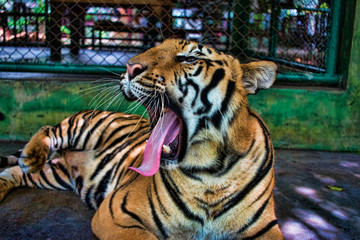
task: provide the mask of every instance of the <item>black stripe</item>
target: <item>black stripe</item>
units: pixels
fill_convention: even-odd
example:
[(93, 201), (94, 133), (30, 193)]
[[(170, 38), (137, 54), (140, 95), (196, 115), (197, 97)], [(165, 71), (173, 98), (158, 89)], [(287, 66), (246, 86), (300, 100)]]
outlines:
[(168, 171), (163, 171), (163, 174), (165, 174), (168, 181), (169, 180), (170, 182), (172, 187), (178, 195), (182, 195), (181, 191), (180, 190), (176, 184), (171, 177)]
[(190, 53), (191, 53), (196, 49), (198, 48), (195, 46), (193, 46), (189, 52)]
[(151, 190), (150, 186), (147, 191), (148, 201), (150, 205), (152, 215), (156, 225), (160, 231), (164, 238), (165, 239), (169, 237), (169, 235), (167, 234), (165, 229), (155, 210), (153, 200), (152, 202)]
[(135, 225), (125, 226), (115, 222), (114, 224), (117, 226), (118, 226), (125, 229), (134, 229), (135, 228), (136, 229), (147, 230), (143, 227)]
[[(95, 133), (96, 129), (100, 127), (105, 121), (106, 120), (111, 116), (116, 113), (114, 112), (111, 113), (104, 117), (99, 120), (98, 121), (87, 133), (87, 134), (83, 142), (83, 146), (82, 149), (85, 150), (86, 148), (86, 146), (92, 134)], [(75, 148), (77, 146), (77, 142), (75, 146), (74, 144)]]
[(258, 220), (266, 208), (272, 196), (272, 193), (267, 200), (264, 203), (256, 212), (251, 218), (250, 221), (249, 221), (237, 231), (237, 234), (240, 234), (246, 231), (246, 229), (247, 229)]
[(8, 158), (6, 157), (0, 157), (0, 168), (6, 167), (8, 164)]
[[(137, 84), (141, 85), (143, 87), (152, 89), (156, 87), (155, 85), (146, 83), (142, 81), (138, 81)], [(144, 77), (148, 80), (153, 81), (154, 79), (146, 77)]]
[(92, 189), (93, 191), (94, 186), (91, 186), (88, 190), (85, 195), (85, 204), (90, 208), (95, 210), (96, 208), (94, 205), (93, 207), (90, 196), (92, 193)]
[[(187, 85), (185, 80), (184, 83), (182, 83), (181, 78), (180, 76), (178, 83), (178, 89), (182, 92), (183, 96), (184, 99), (187, 96), (188, 92), (188, 85)], [(187, 78), (187, 73), (184, 71), (183, 70), (185, 79)]]
[(214, 65), (211, 60), (207, 59), (201, 59), (204, 60), (205, 63), (207, 67), (206, 71), (208, 71), (210, 67), (213, 67)]
[[(85, 129), (89, 127), (90, 122), (88, 123), (91, 119), (96, 117), (98, 115), (102, 113), (102, 111), (93, 111), (94, 112), (89, 111), (88, 113), (84, 114), (82, 118), (84, 119), (84, 121), (81, 127), (77, 136), (73, 136), (74, 140), (74, 146), (77, 146), (79, 141), (84, 133), (85, 133)], [(90, 113), (90, 115), (88, 116), (86, 115)], [(93, 113), (95, 112), (95, 114)]]
[(214, 176), (218, 177), (222, 176), (230, 171), (235, 164), (240, 160), (238, 159), (244, 158), (249, 154), (255, 143), (255, 139), (253, 139), (249, 148), (245, 153), (241, 154), (237, 154), (230, 156), (228, 161), (226, 167), (222, 169), (223, 170), (219, 172)]
[(204, 223), (204, 220), (200, 217), (191, 212), (188, 207), (181, 199), (174, 189), (171, 186), (164, 175), (164, 171), (166, 170), (160, 169), (160, 175), (164, 184), (166, 189), (170, 195), (172, 199), (177, 206), (180, 211), (182, 211), (186, 218), (199, 222), (203, 227)]
[(179, 167), (180, 171), (185, 175), (190, 178), (198, 181), (202, 181), (202, 179), (198, 176), (193, 174), (185, 169), (181, 167)]
[(130, 126), (135, 124), (135, 123), (133, 124), (123, 125), (119, 127), (114, 130), (113, 128), (111, 131), (111, 133), (105, 141), (103, 141), (104, 134), (108, 132), (106, 131), (113, 122), (123, 119), (126, 120), (124, 117), (118, 117), (114, 119), (113, 119), (103, 130), (97, 141), (97, 142), (94, 147), (94, 149), (98, 149), (101, 143), (102, 145), (104, 144), (114, 135), (118, 133), (120, 130), (124, 128), (124, 126)]
[(110, 179), (113, 169), (111, 169), (107, 171), (105, 175), (101, 180), (97, 187), (97, 189), (95, 193), (94, 194), (94, 199), (96, 203), (96, 205), (98, 208), (104, 199), (105, 198), (105, 194), (107, 190), (110, 180)]
[[(114, 180), (115, 176), (116, 176), (117, 172), (121, 165), (124, 161), (129, 155), (131, 153), (137, 148), (144, 143), (146, 139), (144, 139), (138, 142), (134, 145), (128, 151), (123, 154), (121, 158), (118, 162), (116, 168), (115, 173), (112, 180)], [(130, 145), (134, 142), (138, 140), (138, 139), (135, 138), (123, 145), (126, 145), (123, 149), (127, 148), (125, 147), (129, 145)], [(120, 179), (118, 179), (116, 185), (117, 185)], [(135, 158), (138, 159), (138, 157)]]
[(135, 173), (137, 174), (133, 174), (131, 178), (126, 182), (118, 188), (117, 188), (113, 191), (109, 201), (109, 209), (112, 219), (114, 219), (113, 211), (112, 209), (113, 203), (112, 205), (113, 201), (113, 200), (115, 196), (119, 191), (124, 189), (128, 186), (134, 181), (136, 180), (139, 175), (139, 174)]
[[(76, 122), (74, 127), (73, 128), (72, 134), (71, 137), (72, 135), (70, 143), (71, 141), (71, 144), (69, 145), (74, 146), (75, 146), (73, 140), (74, 142), (74, 136), (76, 136), (76, 131), (78, 126), (79, 120), (79, 118), (76, 118)], [(71, 129), (71, 126), (70, 127)]]
[(222, 115), (226, 116), (228, 109), (230, 100), (232, 97), (235, 90), (235, 82), (233, 81), (229, 81), (228, 83), (226, 92), (225, 97), (222, 102), (220, 111), (216, 111), (212, 117), (211, 116), (211, 120), (214, 126), (218, 129), (220, 128), (223, 119)]
[(21, 155), (22, 151), (20, 150), (15, 153), (11, 155), (14, 156), (17, 158), (19, 158)]
[[(139, 160), (143, 158), (143, 153), (139, 153), (128, 166), (134, 166), (135, 161), (136, 162), (140, 162)], [(124, 171), (123, 175), (127, 176), (125, 175), (129, 174), (129, 172), (133, 172), (134, 171), (128, 168), (122, 168), (123, 171), (124, 169)], [(116, 185), (114, 186), (118, 186), (120, 179), (121, 178), (117, 178)]]
[(216, 61), (212, 61), (214, 62), (221, 66), (223, 66), (223, 62), (219, 60), (214, 60)]
[(170, 216), (170, 215), (167, 211), (163, 204), (162, 203), (160, 199), (160, 197), (158, 193), (155, 179), (155, 176), (153, 176), (153, 184), (156, 197), (157, 200), (160, 206), (160, 208), (163, 214), (168, 215), (166, 216)]
[(198, 118), (197, 124), (195, 128), (194, 132), (190, 138), (191, 141), (195, 135), (202, 129), (205, 128), (205, 123), (206, 123), (205, 119), (207, 118), (203, 117), (199, 119)]
[(253, 236), (244, 238), (243, 240), (253, 240), (260, 237), (270, 230), (270, 229), (276, 225), (277, 225), (277, 220), (274, 220), (272, 221), (264, 227), (264, 228), (254, 235)]
[[(97, 166), (96, 170), (95, 170), (90, 179), (93, 179), (98, 173), (100, 171), (115, 158), (117, 154), (126, 148), (130, 143), (124, 143), (117, 148), (111, 153), (106, 155), (100, 162)], [(115, 162), (115, 163), (112, 168), (113, 169), (115, 169), (114, 172), (111, 182), (114, 181), (115, 178), (118, 170), (124, 161), (133, 150), (134, 149), (130, 149), (124, 154), (123, 154), (121, 158)], [(116, 164), (116, 168), (115, 166)]]
[(191, 106), (192, 105), (193, 108), (195, 104), (199, 94), (199, 89), (198, 85), (194, 83), (192, 79), (188, 78), (186, 78), (187, 82), (187, 85), (189, 85), (193, 87), (195, 91), (195, 96), (193, 98)]
[(216, 159), (212, 165), (206, 167), (202, 167), (198, 166), (185, 168), (184, 167), (180, 167), (180, 168), (184, 173), (192, 175), (193, 174), (207, 173), (208, 174), (218, 174), (219, 172), (223, 172), (225, 168), (225, 159), (227, 155), (227, 152), (225, 148), (223, 147), (219, 147), (217, 150), (217, 155)]
[(45, 186), (40, 180), (39, 178), (39, 183), (42, 189), (47, 189), (49, 188)]
[(72, 179), (70, 175), (70, 174), (65, 166), (60, 162), (59, 162), (55, 164), (57, 165), (56, 166), (65, 174), (69, 181), (70, 182), (71, 182), (70, 180)]
[(272, 179), (273, 181), (274, 173), (271, 177), (271, 178), (268, 185), (267, 186), (261, 194), (249, 205), (249, 207), (251, 206), (258, 201), (267, 193), (269, 189), (272, 184)]
[[(96, 155), (96, 159), (108, 150), (115, 146), (117, 146), (123, 141), (127, 138), (129, 139), (124, 143), (121, 144), (119, 148), (118, 146), (117, 149), (123, 147), (121, 146), (125, 146), (125, 147), (138, 140), (137, 136), (140, 137), (150, 132), (150, 129), (146, 126), (145, 130), (143, 130), (133, 131), (128, 134), (124, 134), (120, 136), (120, 137), (113, 140), (106, 148)], [(131, 139), (130, 138), (134, 136), (135, 134), (135, 137)], [(118, 150), (117, 152), (119, 152)]]
[(60, 137), (60, 142), (58, 142), (56, 137), (55, 137), (56, 141), (56, 143), (55, 148), (57, 149), (61, 148), (62, 145), (64, 140), (63, 141), (62, 130), (61, 124), (56, 125), (53, 129), (54, 136), (55, 136), (57, 135), (56, 133), (58, 128), (59, 133), (58, 133), (58, 137)]
[(72, 147), (71, 143), (72, 143), (71, 139), (73, 138), (71, 130), (72, 127), (74, 122), (75, 115), (74, 115), (70, 117), (68, 121), (68, 125), (69, 125), (67, 130), (68, 146), (71, 147)]
[(194, 77), (199, 75), (202, 71), (203, 70), (203, 66), (199, 66), (198, 68), (192, 76), (194, 76)]
[(73, 190), (72, 186), (65, 182), (58, 174), (54, 166), (52, 165), (50, 165), (50, 167), (51, 169), (55, 179), (57, 183), (60, 183), (58, 184), (62, 186), (67, 190)]
[(114, 218), (114, 213), (112, 207), (112, 203), (115, 196), (119, 190), (120, 189), (118, 189), (114, 191), (111, 196), (109, 201), (109, 205), (108, 208), (109, 206), (109, 211), (112, 218), (113, 220)]
[(90, 177), (90, 180), (93, 181), (95, 177), (99, 174), (100, 171), (104, 169), (107, 164), (112, 160), (113, 160), (116, 155), (117, 154), (111, 153), (107, 154), (105, 157), (100, 160), (95, 170)]
[(36, 182), (35, 182), (31, 176), (30, 172), (29, 174), (26, 174), (26, 175), (31, 183), (36, 187), (38, 188), (42, 188), (38, 186)]
[(134, 219), (142, 225), (144, 225), (143, 222), (139, 216), (132, 212), (127, 209), (126, 207), (128, 194), (130, 192), (127, 192), (124, 197), (123, 202), (121, 205), (121, 209), (123, 212), (124, 213), (128, 215), (132, 218)]
[(207, 55), (203, 53), (198, 51), (198, 52), (193, 53), (196, 54), (198, 56), (205, 56)]
[(222, 68), (218, 68), (214, 73), (211, 80), (210, 84), (204, 88), (200, 95), (200, 98), (203, 103), (204, 107), (200, 109), (195, 113), (198, 114), (207, 113), (209, 112), (211, 107), (211, 103), (209, 102), (208, 97), (209, 92), (213, 89), (224, 79), (225, 75), (225, 70)]
[(26, 174), (24, 173), (22, 174), (22, 178), (24, 181), (24, 186), (29, 186), (26, 178)]
[[(123, 125), (115, 129), (111, 129), (111, 133), (104, 142), (104, 144), (110, 140), (113, 136), (117, 134), (122, 130), (128, 127), (135, 125), (137, 123), (132, 123), (124, 125)], [(106, 129), (102, 132), (104, 133), (106, 130)], [(112, 122), (109, 124), (110, 125)]]
[(135, 173), (130, 180), (129, 178), (128, 181), (125, 182), (118, 188), (119, 190), (124, 189), (126, 188), (138, 178), (140, 174), (136, 173)]
[(76, 188), (79, 195), (81, 194), (81, 191), (83, 187), (83, 183), (84, 181), (82, 176), (78, 176), (75, 180)]
[(52, 188), (55, 189), (62, 190), (61, 188), (57, 187), (51, 183), (50, 182), (46, 176), (43, 170), (41, 170), (40, 173), (40, 175), (47, 185), (48, 185)]

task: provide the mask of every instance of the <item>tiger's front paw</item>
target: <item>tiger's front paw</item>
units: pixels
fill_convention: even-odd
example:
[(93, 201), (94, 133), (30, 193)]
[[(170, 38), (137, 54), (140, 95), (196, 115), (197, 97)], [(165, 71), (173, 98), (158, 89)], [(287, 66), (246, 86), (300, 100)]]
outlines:
[(39, 171), (43, 169), (46, 163), (48, 156), (49, 149), (48, 145), (47, 145), (43, 143), (33, 144), (29, 143), (25, 148), (22, 153), (18, 161), (18, 163), (24, 173), (34, 173)]

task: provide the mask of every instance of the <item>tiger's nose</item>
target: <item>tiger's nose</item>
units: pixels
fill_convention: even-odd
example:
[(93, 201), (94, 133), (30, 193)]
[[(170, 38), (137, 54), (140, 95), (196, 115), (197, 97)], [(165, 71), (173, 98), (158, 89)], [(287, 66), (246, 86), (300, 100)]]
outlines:
[(131, 80), (140, 74), (144, 72), (147, 68), (142, 65), (138, 63), (130, 64), (128, 63), (126, 64), (130, 80)]

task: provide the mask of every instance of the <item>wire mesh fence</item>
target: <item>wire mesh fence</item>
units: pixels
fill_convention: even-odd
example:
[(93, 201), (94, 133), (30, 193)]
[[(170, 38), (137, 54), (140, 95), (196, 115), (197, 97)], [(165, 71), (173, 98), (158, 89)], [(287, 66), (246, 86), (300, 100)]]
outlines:
[(204, 43), (221, 51), (232, 54), (244, 61), (263, 59), (270, 59), (280, 64), (280, 72), (309, 72), (324, 73), (328, 70), (327, 64), (333, 12), (339, 10), (332, 7), (332, 0), (240, 0), (236, 1), (216, 0), (198, 1), (180, 0), (0, 0), (0, 63), (52, 63), (85, 65), (96, 66), (100, 65), (123, 66), (128, 59), (140, 52), (159, 44), (166, 38), (184, 38)]

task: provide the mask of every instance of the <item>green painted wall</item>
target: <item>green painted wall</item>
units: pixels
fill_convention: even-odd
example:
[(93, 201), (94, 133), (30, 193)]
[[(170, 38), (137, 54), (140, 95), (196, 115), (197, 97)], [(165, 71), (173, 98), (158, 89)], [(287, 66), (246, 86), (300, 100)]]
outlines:
[[(263, 118), (270, 129), (275, 147), (286, 148), (343, 151), (360, 151), (360, 4), (356, 3), (356, 8), (354, 29), (352, 37), (352, 46), (349, 52), (350, 56), (341, 58), (349, 58), (346, 73), (346, 88), (342, 89), (318, 88), (282, 88), (276, 87), (269, 90), (259, 92), (258, 94), (249, 98), (250, 104)], [(36, 81), (0, 80), (0, 139), (13, 140), (26, 140), (43, 125), (52, 125), (57, 123), (67, 116), (77, 111), (94, 107), (90, 103), (95, 94), (82, 95), (85, 88), (89, 93), (94, 85), (84, 82)], [(122, 106), (118, 111), (125, 111), (129, 107), (128, 103), (123, 102)], [(116, 111), (117, 105), (109, 108)], [(138, 113), (144, 110), (140, 109)]]
[(53, 125), (58, 123), (62, 120), (76, 112), (81, 110), (98, 108), (98, 106), (102, 109), (123, 111), (132, 110), (131, 112), (143, 113), (144, 109), (133, 104), (123, 101), (120, 106), (114, 103), (109, 105), (114, 94), (109, 91), (96, 95), (101, 92), (99, 88), (93, 88), (98, 85), (102, 89), (102, 84), (92, 84), (85, 82), (79, 82), (39, 81), (0, 80), (0, 139), (11, 140), (28, 140), (42, 125)]

